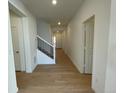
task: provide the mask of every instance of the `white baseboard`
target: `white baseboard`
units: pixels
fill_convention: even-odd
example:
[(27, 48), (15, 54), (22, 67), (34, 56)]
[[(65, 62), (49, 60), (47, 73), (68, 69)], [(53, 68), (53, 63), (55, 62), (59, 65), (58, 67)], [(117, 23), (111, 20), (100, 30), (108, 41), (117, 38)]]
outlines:
[(16, 87), (16, 93), (18, 92), (18, 87)]
[(34, 71), (38, 64), (35, 64), (34, 68), (33, 66), (32, 73)]
[(82, 70), (81, 67), (74, 58), (73, 58), (69, 55), (67, 55), (73, 63), (80, 73), (83, 73), (83, 69), (82, 71), (83, 67), (82, 66)]

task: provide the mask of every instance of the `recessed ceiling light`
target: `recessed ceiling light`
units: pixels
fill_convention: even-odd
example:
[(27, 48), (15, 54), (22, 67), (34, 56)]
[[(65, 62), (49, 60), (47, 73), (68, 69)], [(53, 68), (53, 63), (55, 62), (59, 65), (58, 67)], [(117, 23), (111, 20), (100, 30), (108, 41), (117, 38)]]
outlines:
[(58, 22), (58, 25), (61, 25), (61, 22)]
[(55, 5), (57, 4), (57, 0), (52, 0), (52, 4)]

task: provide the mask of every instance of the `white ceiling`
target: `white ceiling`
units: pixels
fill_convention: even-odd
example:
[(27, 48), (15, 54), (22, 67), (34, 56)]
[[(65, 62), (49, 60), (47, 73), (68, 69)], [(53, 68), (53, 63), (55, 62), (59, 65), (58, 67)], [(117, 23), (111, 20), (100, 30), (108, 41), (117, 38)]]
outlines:
[(68, 23), (75, 14), (81, 5), (83, 1), (84, 0), (57, 0), (58, 2), (56, 6), (52, 5), (52, 0), (22, 0), (22, 1), (29, 10), (30, 11), (38, 18), (41, 18), (46, 21), (53, 25), (57, 25), (57, 22), (60, 21), (61, 21), (62, 25), (67, 25)]

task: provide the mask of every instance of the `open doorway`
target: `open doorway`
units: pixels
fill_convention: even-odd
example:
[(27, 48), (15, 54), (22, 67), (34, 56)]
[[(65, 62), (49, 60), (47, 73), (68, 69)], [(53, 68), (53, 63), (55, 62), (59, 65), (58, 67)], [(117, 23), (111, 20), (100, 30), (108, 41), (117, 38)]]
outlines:
[(53, 33), (53, 36), (57, 37), (56, 38), (56, 49), (61, 49), (62, 47), (62, 32), (61, 31), (57, 31)]
[(93, 60), (93, 51), (94, 37), (94, 27), (95, 21), (94, 23), (95, 18), (93, 15), (92, 17), (85, 21), (83, 25), (84, 25), (84, 74), (88, 74), (92, 75)]

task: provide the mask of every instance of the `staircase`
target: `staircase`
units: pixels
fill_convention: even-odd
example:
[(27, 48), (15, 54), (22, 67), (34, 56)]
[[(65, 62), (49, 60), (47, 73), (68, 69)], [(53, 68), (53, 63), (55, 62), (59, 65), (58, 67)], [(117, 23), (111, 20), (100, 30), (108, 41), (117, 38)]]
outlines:
[(56, 57), (55, 53), (56, 54), (55, 46), (56, 48), (55, 43), (55, 37), (54, 40), (51, 41), (53, 41), (52, 44), (51, 44), (38, 35), (37, 36), (37, 41), (38, 45), (37, 50), (38, 48), (37, 53), (37, 57), (39, 65), (40, 64), (55, 64), (55, 55)]

